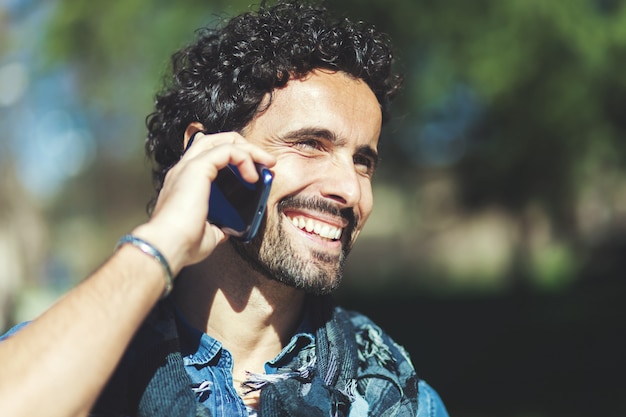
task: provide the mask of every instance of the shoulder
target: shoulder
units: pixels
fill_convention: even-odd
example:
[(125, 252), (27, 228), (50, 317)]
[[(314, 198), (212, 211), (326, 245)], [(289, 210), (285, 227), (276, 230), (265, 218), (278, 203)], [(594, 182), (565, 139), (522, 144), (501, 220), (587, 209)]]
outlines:
[(418, 410), (417, 417), (448, 417), (448, 413), (443, 402), (437, 392), (424, 380), (420, 380), (418, 383)]
[(408, 364), (412, 370), (413, 366), (409, 355), (402, 345), (398, 344), (394, 339), (377, 324), (367, 316), (361, 313), (355, 311), (345, 310), (340, 307), (336, 307), (337, 311), (345, 314), (349, 319), (355, 331), (355, 335), (357, 343), (361, 348), (373, 353), (380, 350), (380, 354), (387, 352), (393, 356), (394, 361), (400, 364)]
[[(384, 362), (386, 357), (392, 360), (396, 365), (397, 370), (405, 381), (416, 378), (417, 382), (418, 409), (417, 417), (448, 417), (447, 411), (438, 393), (424, 380), (419, 378), (409, 354), (403, 346), (399, 344), (377, 324), (367, 316), (358, 312), (345, 310), (337, 306), (337, 311), (345, 313), (354, 327), (357, 344), (367, 355), (374, 355)], [(403, 389), (408, 388), (405, 384)]]

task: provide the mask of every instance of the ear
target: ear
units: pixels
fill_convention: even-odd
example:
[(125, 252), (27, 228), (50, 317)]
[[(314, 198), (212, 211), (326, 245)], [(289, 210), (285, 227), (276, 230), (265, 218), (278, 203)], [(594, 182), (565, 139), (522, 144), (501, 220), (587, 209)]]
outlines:
[(184, 138), (183, 149), (186, 149), (188, 143), (190, 139), (193, 135), (199, 131), (202, 132), (205, 130), (203, 125), (199, 122), (191, 122), (187, 127), (184, 133)]

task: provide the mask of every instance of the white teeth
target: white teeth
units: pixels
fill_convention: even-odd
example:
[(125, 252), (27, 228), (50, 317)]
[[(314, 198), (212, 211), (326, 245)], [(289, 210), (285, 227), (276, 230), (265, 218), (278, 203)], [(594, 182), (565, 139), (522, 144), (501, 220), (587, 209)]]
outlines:
[(315, 221), (312, 219), (299, 216), (290, 218), (293, 225), (300, 229), (305, 230), (309, 233), (313, 233), (318, 235), (321, 237), (329, 239), (336, 240), (340, 238), (342, 233), (342, 229), (330, 225), (325, 223)]

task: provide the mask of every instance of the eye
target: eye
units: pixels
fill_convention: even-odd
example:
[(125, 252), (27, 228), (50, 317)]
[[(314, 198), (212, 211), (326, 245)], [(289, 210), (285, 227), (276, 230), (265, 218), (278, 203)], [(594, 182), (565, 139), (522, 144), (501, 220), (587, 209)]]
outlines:
[(324, 148), (323, 145), (320, 140), (311, 138), (306, 138), (308, 139), (300, 139), (294, 142), (292, 146), (306, 150), (321, 150)]
[(376, 167), (376, 161), (371, 157), (364, 155), (357, 154), (353, 157), (353, 161), (358, 171), (359, 172), (368, 176), (372, 176)]

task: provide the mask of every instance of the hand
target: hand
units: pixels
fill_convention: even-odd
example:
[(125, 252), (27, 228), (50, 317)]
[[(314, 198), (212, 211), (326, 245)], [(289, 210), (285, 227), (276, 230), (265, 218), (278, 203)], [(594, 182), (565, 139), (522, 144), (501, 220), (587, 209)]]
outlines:
[(211, 183), (216, 177), (219, 170), (229, 164), (236, 165), (244, 179), (249, 182), (258, 181), (258, 174), (255, 167), (255, 162), (271, 167), (277, 162), (273, 156), (234, 132), (206, 135), (197, 132), (194, 142), (176, 165), (170, 169), (166, 176), (150, 221), (136, 228), (133, 233), (149, 241), (162, 252), (168, 261), (175, 276), (183, 267), (200, 261), (210, 255), (216, 246), (228, 238), (220, 228), (207, 222), (208, 204)]

